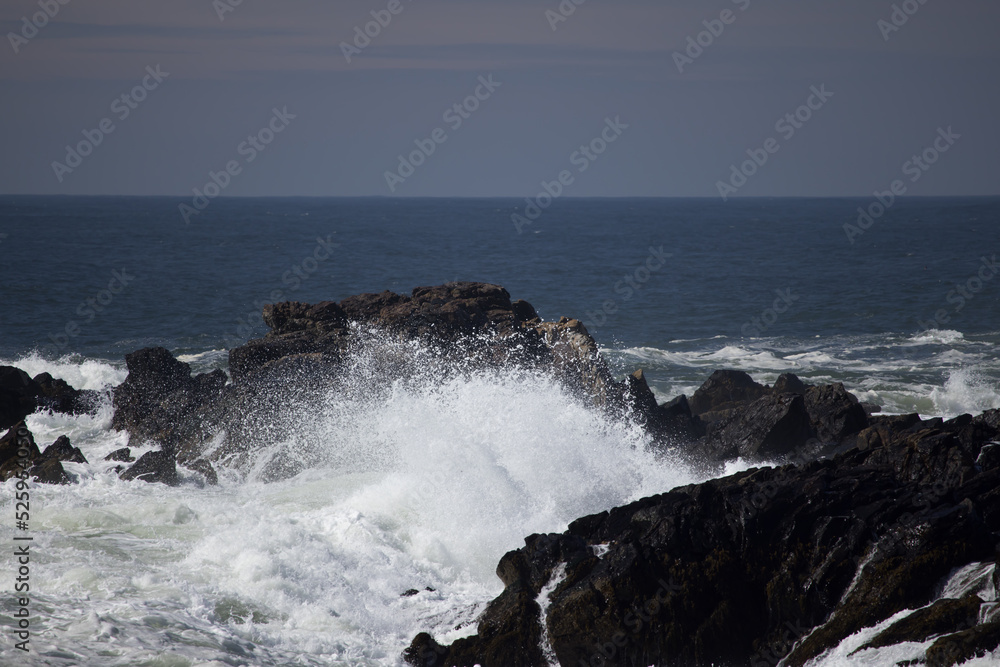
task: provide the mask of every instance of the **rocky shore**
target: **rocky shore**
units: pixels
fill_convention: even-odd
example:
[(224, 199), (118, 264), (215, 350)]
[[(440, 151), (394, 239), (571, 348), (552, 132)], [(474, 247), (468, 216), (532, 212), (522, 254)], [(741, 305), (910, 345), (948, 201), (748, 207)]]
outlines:
[[(451, 283), (402, 295), (386, 292), (315, 304), (281, 303), (264, 307), (269, 334), (230, 351), (228, 375), (220, 370), (198, 376), (163, 348), (148, 348), (126, 355), (128, 378), (113, 391), (113, 429), (128, 432), (130, 447), (158, 445), (135, 461), (129, 447), (108, 455), (122, 479), (175, 484), (192, 475), (214, 484), (219, 466), (243, 472), (251, 465), (254, 442), (277, 440), (290, 428), (291, 408), (340, 388), (345, 373), (364, 374), (363, 392), (385, 392), (392, 378), (513, 367), (548, 376), (611, 418), (639, 422), (650, 435), (650, 446), (679, 457), (714, 477), (735, 459), (763, 466), (648, 498), (575, 521), (561, 534), (528, 536), (522, 548), (504, 555), (496, 571), (505, 588), (479, 618), (478, 633), (445, 646), (424, 632), (404, 652), (408, 663), (421, 666), (618, 665), (803, 665), (862, 629), (885, 624), (861, 649), (933, 640), (924, 660), (929, 665), (952, 665), (1000, 647), (997, 562), (1000, 550), (1000, 410), (949, 419), (922, 419), (917, 415), (880, 415), (878, 406), (863, 404), (840, 384), (812, 386), (787, 373), (769, 387), (738, 371), (716, 370), (694, 394), (659, 404), (640, 370), (620, 380), (613, 376), (583, 324), (570, 318), (544, 323), (527, 301), (514, 301), (499, 285)], [(32, 379), (15, 367), (0, 369), (0, 430), (0, 479), (7, 480), (22, 468), (37, 482), (72, 483), (62, 462), (87, 460), (64, 436), (40, 451), (23, 420), (38, 409), (77, 413), (95, 410), (102, 398), (44, 374)], [(268, 464), (263, 479), (291, 477), (310, 465), (307, 446), (304, 455)]]

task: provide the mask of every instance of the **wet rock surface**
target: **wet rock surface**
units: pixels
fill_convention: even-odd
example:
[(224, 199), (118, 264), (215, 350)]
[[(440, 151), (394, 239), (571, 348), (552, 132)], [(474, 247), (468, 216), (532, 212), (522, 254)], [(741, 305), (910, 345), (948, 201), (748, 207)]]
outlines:
[[(649, 498), (574, 522), (564, 534), (529, 536), (523, 548), (504, 555), (496, 572), (507, 588), (481, 615), (478, 635), (442, 647), (428, 634), (417, 636), (406, 654), (412, 665), (547, 665), (538, 637), (543, 623), (554, 655), (561, 665), (721, 665), (772, 664), (803, 665), (858, 631), (906, 610), (915, 610), (871, 640), (871, 647), (903, 637), (939, 637), (928, 652), (928, 664), (952, 664), (995, 648), (1000, 641), (993, 621), (980, 622), (981, 614), (993, 608), (997, 584), (988, 576), (989, 595), (967, 594), (956, 600), (936, 600), (946, 580), (958, 569), (972, 564), (995, 565), (1000, 543), (1000, 471), (976, 465), (983, 445), (999, 436), (995, 412), (946, 421), (892, 417), (870, 427), (879, 439), (821, 460), (775, 468), (754, 469)], [(536, 601), (546, 586), (553, 587), (544, 619)], [(514, 653), (501, 651), (501, 645), (522, 647)]]
[(72, 476), (68, 474), (62, 465), (63, 460), (81, 463), (87, 462), (81, 451), (71, 445), (70, 440), (65, 436), (61, 436), (53, 443), (41, 451), (35, 442), (34, 436), (22, 420), (9, 429), (0, 439), (0, 482), (16, 478), (26, 479), (41, 483), (56, 484), (64, 484), (74, 481)]

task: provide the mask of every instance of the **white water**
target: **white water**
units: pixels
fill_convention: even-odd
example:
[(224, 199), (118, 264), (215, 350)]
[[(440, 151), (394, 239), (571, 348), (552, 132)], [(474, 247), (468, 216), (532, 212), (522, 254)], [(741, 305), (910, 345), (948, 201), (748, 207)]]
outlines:
[[(922, 642), (908, 642), (886, 647), (855, 652), (882, 631), (911, 614), (917, 610), (904, 610), (876, 625), (862, 630), (847, 638), (836, 647), (818, 658), (807, 663), (807, 667), (858, 667), (894, 665), (904, 661), (924, 661), (927, 651), (938, 637), (932, 637)], [(959, 599), (974, 591), (984, 602), (996, 601), (997, 593), (992, 584), (994, 563), (972, 563), (954, 571), (941, 585), (941, 591), (936, 599)], [(984, 667), (988, 665), (997, 665), (1000, 660), (1000, 649), (990, 654), (962, 663), (966, 667)]]
[[(442, 381), (422, 379), (393, 383), (374, 404), (330, 394), (284, 443), (261, 443), (249, 474), (220, 469), (220, 485), (205, 488), (192, 473), (180, 487), (120, 481), (103, 457), (128, 442), (125, 435), (108, 431), (110, 405), (95, 417), (36, 414), (27, 421), (41, 448), (65, 432), (91, 463), (66, 465), (79, 484), (32, 487), (32, 654), (14, 656), (9, 642), (0, 643), (0, 664), (81, 665), (395, 665), (414, 634), (428, 630), (444, 643), (475, 632), (475, 617), (503, 588), (494, 571), (501, 556), (532, 533), (561, 531), (574, 519), (697, 480), (687, 471), (646, 451), (643, 433), (631, 426), (611, 423), (571, 399), (553, 382), (529, 373), (463, 373)], [(32, 358), (14, 362), (32, 374), (48, 370), (82, 388), (98, 388), (122, 381), (122, 368), (98, 362), (48, 364)], [(277, 458), (295, 454), (296, 444), (327, 449), (320, 463), (291, 479), (265, 484), (258, 473)], [(5, 588), (14, 582), (12, 558), (2, 558), (0, 576)], [(0, 522), (0, 540), (11, 544), (12, 520)], [(13, 485), (0, 485), (5, 507), (11, 507)]]
[(818, 337), (813, 345), (800, 339), (704, 340), (692, 345), (683, 340), (671, 341), (665, 349), (645, 347), (605, 351), (610, 357), (622, 359), (624, 368), (643, 366), (660, 401), (669, 400), (682, 393), (691, 396), (712, 371), (721, 368), (747, 371), (760, 383), (771, 384), (782, 373), (795, 373), (808, 383), (817, 384), (841, 382), (861, 400), (882, 406), (884, 414), (918, 413), (925, 417), (953, 417), (963, 413), (975, 414), (1000, 407), (1000, 362), (995, 353), (995, 334), (967, 338), (957, 330), (932, 330), (910, 335), (886, 334), (874, 336), (836, 336)]
[[(379, 376), (376, 366), (357, 369), (354, 391), (337, 391), (293, 414), (294, 427), (282, 442), (260, 442), (247, 468), (220, 470), (220, 486), (204, 487), (193, 473), (180, 488), (119, 480), (103, 456), (127, 444), (127, 436), (108, 431), (110, 404), (95, 417), (37, 414), (27, 420), (41, 447), (67, 433), (92, 464), (65, 464), (79, 484), (32, 488), (32, 655), (12, 655), (11, 642), (0, 642), (0, 664), (63, 665), (395, 665), (414, 634), (428, 630), (444, 643), (475, 632), (477, 615), (503, 588), (494, 571), (500, 557), (531, 533), (562, 531), (571, 520), (697, 480), (690, 471), (646, 452), (643, 433), (629, 425), (611, 423), (574, 401), (550, 380), (526, 373), (458, 373), (441, 380), (426, 376), (383, 382), (374, 393), (364, 384)], [(846, 385), (861, 397), (904, 410), (911, 403), (926, 414), (957, 414), (1000, 406), (995, 384), (966, 361), (982, 362), (975, 346), (940, 353), (942, 366), (954, 365), (941, 385), (902, 375), (883, 377), (902, 368), (899, 361), (888, 361), (869, 377), (843, 350), (749, 350), (722, 342), (717, 352), (626, 351), (629, 355), (701, 368), (744, 367), (760, 381), (769, 383), (783, 371), (809, 372), (808, 381), (840, 381), (839, 373), (865, 373)], [(8, 361), (34, 375), (45, 370), (79, 388), (100, 389), (120, 383), (126, 374), (122, 364), (68, 357), (54, 364), (34, 356)], [(824, 666), (886, 664), (922, 655), (929, 643), (846, 655), (878, 630), (873, 627), (846, 642), (819, 663)], [(308, 470), (290, 479), (265, 484), (270, 469), (295, 458), (313, 462)], [(200, 373), (219, 365), (222, 354), (213, 351), (184, 357)], [(0, 580), (8, 591), (14, 580), (12, 558), (0, 559)], [(12, 521), (0, 521), (0, 539), (11, 544)], [(12, 485), (0, 485), (4, 507), (11, 507)], [(696, 384), (671, 386), (691, 395)], [(0, 616), (10, 612), (9, 595), (2, 603)], [(746, 466), (736, 462), (726, 474)]]

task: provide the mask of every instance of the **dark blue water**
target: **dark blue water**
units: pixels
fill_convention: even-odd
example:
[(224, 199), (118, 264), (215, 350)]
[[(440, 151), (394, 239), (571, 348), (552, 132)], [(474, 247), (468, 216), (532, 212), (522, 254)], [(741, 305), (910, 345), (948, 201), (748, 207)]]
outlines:
[[(980, 258), (991, 261), (1000, 239), (1000, 199), (901, 201), (851, 244), (843, 228), (864, 200), (560, 200), (519, 235), (510, 218), (522, 201), (506, 200), (284, 199), (218, 200), (186, 226), (173, 199), (0, 197), (0, 362), (65, 378), (78, 388), (99, 389), (124, 380), (123, 355), (145, 345), (164, 345), (199, 372), (228, 365), (227, 349), (265, 331), (258, 314), (265, 301), (340, 299), (352, 294), (461, 280), (492, 281), (534, 304), (544, 318), (584, 317), (618, 374), (643, 366), (660, 400), (691, 392), (716, 368), (741, 368), (765, 383), (790, 370), (814, 382), (837, 382), (888, 411), (950, 416), (1000, 406), (999, 280)], [(65, 463), (80, 483), (32, 488), (32, 602), (40, 609), (26, 665), (154, 664), (165, 653), (184, 664), (400, 665), (399, 655), (417, 633), (427, 630), (446, 643), (474, 631), (476, 615), (502, 591), (495, 564), (527, 534), (564, 531), (571, 520), (699, 480), (693, 471), (645, 450), (641, 432), (582, 407), (553, 382), (500, 370), (442, 381), (432, 372), (366, 401), (367, 376), (343, 378), (348, 391), (331, 388), (320, 405), (299, 406), (282, 438), (261, 433), (247, 450), (250, 472), (220, 462), (220, 486), (200, 488), (192, 478), (177, 487), (120, 481), (106, 455), (128, 444), (136, 454), (157, 446), (112, 430), (108, 403), (94, 416), (38, 412), (27, 423), (41, 444), (67, 434), (92, 463)], [(294, 479), (264, 484), (260, 470), (304, 451), (318, 463)], [(218, 610), (260, 610), (245, 620)]]
[[(922, 360), (932, 387), (948, 380), (948, 363), (930, 363), (953, 347), (978, 344), (976, 362), (990, 358), (1000, 323), (1000, 280), (977, 275), (1000, 248), (1000, 198), (901, 200), (852, 243), (844, 229), (870, 201), (849, 199), (758, 199), (724, 202), (712, 199), (562, 199), (518, 233), (510, 215), (523, 212), (523, 201), (504, 199), (217, 199), (187, 226), (174, 198), (16, 197), (0, 197), (0, 244), (5, 262), (0, 281), (0, 358), (16, 359), (37, 350), (47, 360), (72, 355), (116, 360), (135, 348), (160, 344), (185, 355), (230, 347), (265, 331), (258, 315), (263, 302), (337, 300), (363, 291), (399, 291), (455, 280), (487, 281), (504, 285), (514, 298), (528, 299), (546, 320), (566, 315), (583, 319), (601, 344), (626, 353), (622, 369), (640, 358), (664, 391), (704, 377), (707, 366), (736, 365), (767, 372), (780, 370), (770, 357), (793, 370), (861, 381), (866, 368), (787, 362), (787, 357), (815, 352), (871, 369), (900, 355), (900, 345), (928, 329), (954, 333), (928, 341), (947, 348), (908, 345), (908, 369), (920, 376)], [(116, 270), (128, 284), (112, 282)]]

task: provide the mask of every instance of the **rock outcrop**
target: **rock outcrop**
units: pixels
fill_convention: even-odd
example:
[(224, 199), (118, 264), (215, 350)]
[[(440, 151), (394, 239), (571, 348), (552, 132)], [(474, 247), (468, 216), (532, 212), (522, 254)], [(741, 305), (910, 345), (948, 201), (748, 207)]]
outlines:
[[(113, 428), (128, 431), (131, 443), (158, 443), (164, 453), (186, 467), (202, 470), (222, 460), (239, 467), (256, 443), (282, 439), (290, 406), (318, 400), (322, 391), (336, 390), (346, 368), (363, 353), (369, 393), (390, 385), (391, 380), (430, 370), (439, 377), (464, 369), (516, 367), (548, 373), (581, 399), (619, 416), (628, 416), (656, 428), (662, 423), (666, 432), (687, 432), (673, 407), (663, 413), (641, 375), (616, 382), (582, 322), (568, 318), (543, 323), (529, 302), (512, 300), (501, 286), (479, 283), (450, 283), (442, 286), (417, 288), (408, 296), (389, 292), (352, 296), (338, 303), (309, 304), (290, 302), (267, 305), (262, 312), (269, 334), (230, 351), (230, 383), (221, 372), (192, 377), (190, 368), (161, 348), (144, 349), (126, 356), (129, 377), (115, 390)], [(293, 475), (309, 462), (300, 456), (264, 473), (265, 478)]]
[(0, 429), (8, 429), (21, 421), (36, 410), (38, 397), (43, 393), (41, 387), (22, 370), (8, 366), (0, 366)]
[[(1000, 544), (1000, 468), (977, 465), (988, 443), (1000, 436), (1000, 410), (974, 417), (968, 415), (944, 422), (908, 418), (882, 419), (857, 438), (866, 444), (804, 465), (750, 470), (729, 477), (681, 488), (573, 522), (565, 533), (526, 537), (525, 546), (502, 557), (496, 573), (506, 587), (479, 618), (478, 634), (441, 647), (428, 633), (418, 635), (404, 656), (414, 665), (513, 667), (521, 665), (660, 665), (685, 666), (783, 664), (798, 667), (860, 630), (907, 610), (915, 610), (871, 640), (872, 647), (905, 638), (939, 637), (928, 652), (928, 664), (949, 665), (1000, 646), (1000, 630), (994, 612)], [(980, 592), (964, 590), (958, 599), (938, 599), (943, 588), (959, 567), (980, 571)], [(544, 594), (547, 611), (543, 619), (539, 602)]]
[[(781, 374), (772, 387), (759, 384), (744, 372), (720, 370), (714, 373), (695, 393), (689, 402), (692, 415), (686, 422), (688, 426), (680, 431), (689, 435), (681, 449), (693, 460), (709, 467), (739, 458), (756, 462), (788, 461), (793, 453), (800, 460), (808, 460), (842, 451), (854, 446), (857, 436), (868, 427), (872, 419), (863, 405), (839, 383), (820, 386), (807, 385), (793, 374)], [(689, 437), (703, 430), (703, 437)]]
[(0, 429), (8, 429), (39, 409), (72, 414), (92, 413), (99, 407), (100, 399), (98, 392), (86, 390), (76, 390), (63, 380), (54, 378), (47, 372), (32, 378), (22, 370), (11, 366), (0, 366)]
[(64, 469), (62, 462), (67, 461), (86, 463), (86, 459), (81, 451), (71, 445), (69, 438), (61, 436), (43, 451), (39, 449), (31, 432), (23, 421), (12, 427), (0, 440), (0, 481), (5, 481), (20, 476), (37, 482), (55, 484), (71, 483), (74, 479)]

